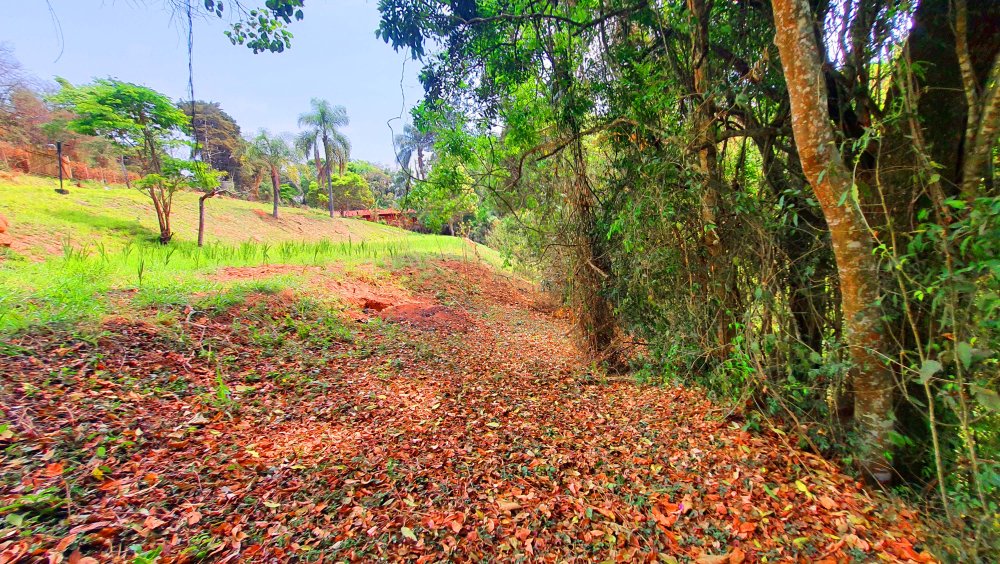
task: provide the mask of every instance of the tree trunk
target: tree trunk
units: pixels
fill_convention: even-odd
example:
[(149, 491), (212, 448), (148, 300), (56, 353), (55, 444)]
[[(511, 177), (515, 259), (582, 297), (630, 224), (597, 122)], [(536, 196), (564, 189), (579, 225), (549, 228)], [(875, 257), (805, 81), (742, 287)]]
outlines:
[(205, 200), (216, 195), (216, 191), (214, 190), (202, 195), (199, 199), (199, 219), (198, 230), (197, 247), (203, 247), (203, 241), (205, 217)]
[(705, 0), (688, 0), (688, 7), (693, 20), (691, 33), (692, 45), (694, 100), (694, 118), (695, 140), (701, 172), (705, 182), (701, 196), (702, 217), (705, 224), (704, 241), (711, 255), (716, 256), (721, 251), (719, 238), (716, 227), (716, 208), (718, 204), (721, 181), (718, 168), (718, 161), (712, 104), (708, 91), (710, 85), (708, 75), (708, 31), (709, 15)]
[(313, 143), (313, 154), (314, 162), (317, 172), (317, 182), (321, 184), (323, 177), (323, 171), (321, 158), (319, 152), (319, 147), (317, 143)]
[(325, 167), (325, 176), (327, 181), (328, 191), (328, 206), (329, 216), (334, 219), (335, 215), (335, 207), (333, 195), (332, 178), (332, 163), (333, 153), (329, 138), (326, 132), (324, 131), (322, 136), (322, 140), (324, 147), (324, 151), (326, 160)]
[(733, 294), (726, 289), (727, 279), (717, 259), (723, 251), (718, 229), (717, 217), (722, 181), (719, 169), (714, 105), (709, 92), (711, 87), (708, 61), (708, 31), (711, 1), (703, 0), (687, 0), (688, 8), (692, 18), (691, 33), (694, 95), (692, 99), (696, 105), (693, 111), (694, 138), (700, 172), (703, 180), (700, 198), (703, 233), (702, 241), (709, 254), (705, 263), (706, 281), (711, 287), (719, 312), (714, 316), (716, 320), (716, 351), (725, 356), (734, 335), (730, 317), (726, 312), (731, 306), (729, 297)]
[(280, 181), (277, 167), (271, 165), (271, 178), (273, 190), (273, 210), (272, 214), (275, 219), (279, 218), (278, 209), (280, 197)]
[(129, 177), (128, 171), (125, 164), (125, 157), (123, 154), (120, 161), (124, 179), (124, 183), (126, 184), (127, 188), (132, 189), (131, 183)]
[(170, 223), (172, 205), (173, 189), (169, 190), (163, 196), (164, 223), (165, 227), (165, 233), (161, 237), (161, 242), (164, 244), (168, 243), (172, 238), (172, 231)]
[(789, 93), (794, 138), (804, 172), (822, 209), (829, 229), (838, 271), (842, 300), (841, 305), (846, 339), (854, 366), (853, 380), (855, 417), (861, 434), (860, 466), (869, 478), (884, 484), (892, 480), (892, 470), (887, 457), (891, 447), (889, 436), (893, 427), (892, 406), (894, 383), (891, 372), (882, 361), (881, 355), (887, 348), (880, 330), (880, 317), (877, 264), (872, 254), (873, 240), (855, 198), (848, 194), (845, 206), (840, 203), (841, 195), (854, 190), (853, 179), (837, 148), (827, 108), (827, 95), (811, 13), (806, 0), (772, 0), (777, 44)]
[(1000, 132), (1000, 57), (994, 59), (991, 67), (988, 72), (988, 78), (982, 87), (977, 79), (975, 66), (972, 60), (968, 40), (968, 8), (965, 0), (955, 0), (955, 22), (956, 50), (968, 107), (966, 132), (964, 137), (961, 193), (966, 199), (971, 200), (980, 195), (980, 185), (989, 168), (994, 145)]
[(593, 195), (588, 184), (586, 159), (578, 128), (573, 128), (574, 140), (572, 145), (573, 173), (571, 204), (577, 217), (577, 238), (575, 246), (576, 260), (574, 278), (578, 303), (578, 323), (589, 350), (599, 361), (603, 361), (610, 371), (619, 372), (625, 368), (625, 363), (616, 342), (617, 325), (611, 305), (602, 293), (604, 282), (610, 270), (606, 255), (598, 250), (602, 242), (595, 228), (595, 216), (593, 208)]
[(156, 213), (160, 232), (159, 241), (162, 244), (166, 244), (171, 240), (172, 236), (169, 223), (169, 215), (170, 211), (164, 187), (160, 186), (159, 187), (149, 186), (148, 193), (154, 204), (155, 213)]

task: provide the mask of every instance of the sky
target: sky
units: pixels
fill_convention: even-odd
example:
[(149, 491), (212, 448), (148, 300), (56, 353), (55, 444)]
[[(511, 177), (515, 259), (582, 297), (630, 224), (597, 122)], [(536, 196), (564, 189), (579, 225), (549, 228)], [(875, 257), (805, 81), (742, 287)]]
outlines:
[[(352, 157), (394, 166), (393, 132), (399, 133), (410, 109), (424, 94), (417, 78), (420, 65), (374, 36), (378, 23), (377, 0), (311, 0), (305, 4), (305, 19), (289, 26), (294, 36), (291, 49), (279, 54), (255, 53), (243, 46), (233, 46), (223, 34), (227, 22), (214, 17), (194, 21), (194, 90), (196, 99), (220, 102), (222, 109), (234, 117), (246, 135), (265, 127), (274, 133), (296, 133), (298, 115), (309, 110), (309, 100), (315, 96), (346, 107), (352, 123), (343, 130), (352, 141)], [(111, 77), (148, 86), (176, 100), (188, 98), (187, 18), (175, 17), (161, 0), (19, 0), (6, 3), (0, 23), (0, 41), (10, 45), (25, 71), (44, 81), (60, 76), (77, 85), (98, 77)], [(245, 5), (263, 4), (263, 0), (244, 0)]]

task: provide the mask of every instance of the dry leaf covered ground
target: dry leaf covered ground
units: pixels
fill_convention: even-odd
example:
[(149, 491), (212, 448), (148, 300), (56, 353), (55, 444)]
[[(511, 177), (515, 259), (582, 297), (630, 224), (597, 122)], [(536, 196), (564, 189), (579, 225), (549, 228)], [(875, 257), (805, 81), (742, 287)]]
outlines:
[(34, 331), (0, 350), (0, 424), (0, 561), (94, 562), (287, 561), (600, 561), (625, 562), (926, 561), (909, 512), (880, 503), (818, 457), (790, 448), (779, 434), (746, 432), (695, 390), (606, 380), (587, 366), (568, 335), (568, 325), (539, 304), (529, 288), (470, 262), (403, 263), (391, 273), (334, 280), (322, 271), (310, 272), (310, 283), (296, 290), (200, 302), (183, 309), (106, 319), (99, 334)]

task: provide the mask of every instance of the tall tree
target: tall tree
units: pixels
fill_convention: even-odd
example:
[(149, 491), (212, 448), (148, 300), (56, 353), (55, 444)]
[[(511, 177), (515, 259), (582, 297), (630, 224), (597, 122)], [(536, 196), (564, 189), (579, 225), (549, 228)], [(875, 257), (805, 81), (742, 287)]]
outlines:
[(192, 157), (199, 155), (203, 161), (209, 163), (214, 169), (226, 172), (231, 180), (238, 182), (240, 163), (239, 157), (244, 141), (241, 135), (240, 128), (235, 119), (223, 110), (218, 102), (195, 101), (192, 114), (192, 104), (188, 102), (179, 102), (178, 107), (191, 119), (191, 130), (197, 144), (192, 150)]
[(265, 129), (261, 129), (249, 143), (247, 150), (249, 158), (264, 164), (270, 175), (272, 186), (273, 217), (277, 219), (279, 215), (278, 209), (280, 201), (280, 176), (282, 171), (294, 158), (294, 154), (286, 138), (282, 135), (273, 135)]
[(374, 205), (384, 208), (389, 207), (394, 203), (394, 196), (392, 192), (392, 184), (393, 180), (388, 170), (382, 166), (365, 161), (354, 160), (348, 164), (347, 169), (350, 172), (354, 172), (360, 175), (367, 181), (374, 199)]
[(300, 127), (305, 127), (310, 134), (323, 146), (326, 161), (323, 173), (328, 186), (329, 208), (330, 217), (334, 217), (333, 189), (331, 176), (333, 163), (337, 162), (341, 175), (349, 160), (350, 144), (346, 136), (337, 129), (349, 125), (349, 119), (345, 107), (338, 105), (332, 105), (326, 100), (314, 98), (310, 101), (311, 110), (299, 116), (298, 123)]
[(879, 273), (874, 239), (859, 206), (856, 181), (845, 163), (838, 147), (828, 111), (829, 95), (814, 31), (815, 21), (806, 0), (772, 0), (777, 44), (788, 89), (795, 142), (804, 172), (822, 209), (830, 233), (837, 264), (846, 339), (854, 365), (853, 385), (854, 413), (862, 432), (861, 464), (870, 478), (882, 483), (890, 482), (892, 475), (887, 458), (891, 450), (890, 433), (894, 427), (892, 410), (895, 382), (883, 356), (888, 350), (880, 320), (883, 313), (880, 308)]

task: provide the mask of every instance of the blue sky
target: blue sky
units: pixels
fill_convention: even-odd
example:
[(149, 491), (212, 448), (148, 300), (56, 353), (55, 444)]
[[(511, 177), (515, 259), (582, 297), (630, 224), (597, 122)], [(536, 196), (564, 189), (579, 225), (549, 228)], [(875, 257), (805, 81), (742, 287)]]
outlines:
[[(310, 97), (318, 97), (346, 106), (352, 123), (344, 130), (353, 142), (352, 157), (393, 165), (392, 135), (387, 120), (398, 134), (409, 110), (423, 94), (417, 78), (420, 66), (373, 35), (378, 23), (377, 0), (312, 0), (306, 3), (305, 20), (292, 24), (293, 48), (280, 54), (253, 54), (247, 47), (233, 46), (223, 34), (225, 22), (216, 18), (195, 21), (194, 84), (196, 98), (220, 102), (223, 109), (233, 116), (246, 134), (265, 126), (273, 132), (296, 132), (298, 114), (308, 110)], [(0, 25), (0, 41), (10, 44), (24, 69), (43, 81), (60, 75), (76, 85), (98, 77), (112, 77), (149, 86), (175, 99), (187, 98), (186, 21), (176, 20), (161, 0), (48, 0), (62, 31), (57, 29), (45, 0), (20, 0), (6, 3)]]

